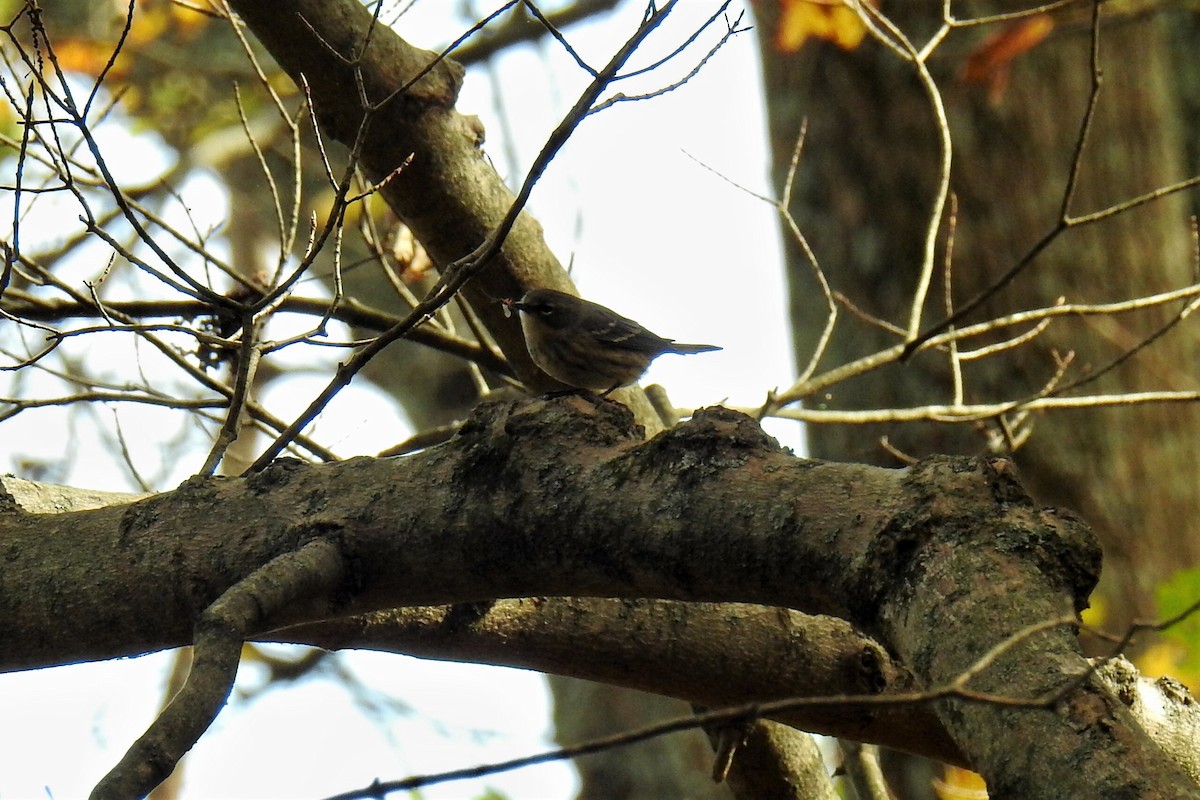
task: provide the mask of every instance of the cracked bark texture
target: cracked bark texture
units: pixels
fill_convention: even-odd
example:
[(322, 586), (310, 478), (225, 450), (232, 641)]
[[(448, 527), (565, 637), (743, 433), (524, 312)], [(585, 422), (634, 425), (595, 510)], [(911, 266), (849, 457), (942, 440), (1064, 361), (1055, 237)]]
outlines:
[[(747, 417), (721, 409), (708, 409), (678, 428), (644, 442), (627, 408), (570, 397), (544, 401), (502, 401), (482, 406), (451, 443), (411, 457), (314, 466), (286, 460), (253, 477), (191, 479), (177, 490), (120, 506), (45, 516), (9, 511), (2, 516), (5, 568), (0, 581), (5, 670), (125, 655), (185, 643), (201, 610), (266, 562), (318, 539), (336, 544), (347, 571), (335, 594), (295, 603), (275, 625), (295, 624), (407, 606), (555, 595), (754, 603), (838, 616), (876, 637), (927, 688), (947, 684), (996, 645), (1033, 622), (1075, 612), (1084, 602), (1100, 566), (1094, 539), (1074, 515), (1036, 506), (1019, 486), (1007, 461), (937, 457), (902, 471), (804, 460), (785, 452)], [(1011, 707), (958, 699), (939, 700), (930, 708), (966, 762), (985, 774), (995, 797), (1192, 797), (1200, 792), (1150, 741), (1115, 698), (1092, 679), (1068, 689), (1055, 709)], [(1087, 667), (1068, 625), (1020, 639), (970, 682), (971, 689), (1027, 699), (1077, 680)]]

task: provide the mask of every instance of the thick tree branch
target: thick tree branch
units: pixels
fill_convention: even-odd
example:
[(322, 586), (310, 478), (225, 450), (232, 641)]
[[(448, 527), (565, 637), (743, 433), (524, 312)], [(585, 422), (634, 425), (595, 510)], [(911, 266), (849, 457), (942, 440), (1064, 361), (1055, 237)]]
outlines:
[[(330, 649), (379, 649), (428, 658), (505, 665), (600, 682), (665, 695), (712, 708), (794, 697), (867, 696), (912, 692), (916, 688), (911, 675), (880, 646), (839, 619), (747, 604), (688, 603), (654, 600), (544, 597), (496, 601), (475, 617), (466, 616), (458, 606), (400, 608), (270, 633), (271, 640), (318, 645)], [(929, 705), (868, 707), (841, 705), (800, 708), (774, 718), (806, 731), (859, 739), (923, 753), (951, 763), (965, 764), (963, 756), (944, 734)]]
[[(339, 366), (334, 376), (304, 410), (250, 466), (247, 471), (260, 471), (286, 448), (370, 360), (446, 304), (475, 277), (483, 273), (501, 251), (508, 237), (521, 217), (534, 185), (584, 118), (604, 106), (595, 103), (609, 84), (617, 80), (624, 64), (673, 9), (677, 0), (670, 0), (660, 9), (651, 4), (644, 14), (641, 24), (603, 67), (597, 71), (572, 108), (549, 136), (504, 215), (489, 231), (484, 241), (453, 262), (439, 262), (442, 272), (437, 284), (404, 320), (368, 344)], [(443, 63), (436, 58), (390, 93), (375, 100), (367, 88), (360, 67), (364, 51), (372, 40), (376, 27), (369, 23), (362, 32), (359, 45), (350, 51), (334, 50), (336, 58), (352, 68), (360, 104), (365, 111), (355, 135), (350, 157), (356, 160), (381, 110), (407, 98), (409, 92)], [(527, 355), (523, 343), (515, 346), (514, 363), (526, 386), (536, 389), (561, 389), (562, 385), (544, 372), (522, 373), (520, 369)], [(497, 295), (485, 295), (479, 302), (494, 314)], [(400, 169), (394, 168), (376, 185), (381, 189), (392, 182)], [(565, 282), (567, 277), (551, 273), (544, 277)], [(317, 40), (329, 49), (330, 44), (314, 29)], [(410, 122), (415, 121), (414, 108), (405, 116)], [(414, 161), (412, 154), (401, 163), (406, 167)], [(486, 323), (489, 315), (481, 313), (478, 318)], [(505, 336), (497, 333), (497, 339), (503, 341)], [(416, 234), (420, 231), (410, 224)]]
[[(7, 567), (0, 575), (0, 632), (7, 669), (129, 654), (186, 642), (202, 611), (265, 563), (316, 540), (335, 544), (348, 572), (335, 609), (323, 597), (288, 605), (275, 626), (407, 606), (551, 595), (750, 602), (836, 615), (879, 638), (928, 687), (945, 686), (1032, 621), (1057, 619), (1082, 607), (1096, 577), (1099, 555), (1089, 531), (1071, 515), (1036, 507), (1018, 485), (1006, 461), (934, 458), (902, 471), (799, 460), (777, 446), (746, 416), (715, 408), (645, 443), (622, 406), (568, 396), (554, 400), (497, 402), (480, 408), (450, 443), (411, 457), (313, 466), (285, 460), (248, 479), (191, 479), (176, 491), (123, 506), (55, 515), (0, 514)], [(1170, 765), (1111, 694), (1090, 678), (1069, 625), (1014, 639), (965, 686), (979, 697), (939, 700), (933, 710), (967, 761), (987, 777), (994, 797), (1198, 797), (1200, 789)], [(999, 704), (997, 695), (1025, 703)]]
[(320, 608), (330, 604), (321, 600), (334, 594), (346, 572), (334, 544), (316, 539), (295, 552), (282, 553), (222, 594), (201, 616), (196, 624), (194, 659), (185, 684), (144, 735), (135, 742), (118, 765), (103, 778), (92, 793), (93, 800), (117, 800), (143, 797), (169, 776), (181, 758), (213, 722), (232, 689), (243, 645), (252, 630), (261, 629), (293, 601)]

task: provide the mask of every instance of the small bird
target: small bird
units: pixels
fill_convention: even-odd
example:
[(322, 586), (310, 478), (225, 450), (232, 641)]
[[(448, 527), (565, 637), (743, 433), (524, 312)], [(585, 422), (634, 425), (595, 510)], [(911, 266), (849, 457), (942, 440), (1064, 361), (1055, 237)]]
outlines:
[(520, 319), (530, 357), (538, 367), (555, 379), (574, 388), (598, 392), (605, 396), (615, 389), (636, 382), (654, 359), (665, 353), (687, 354), (721, 350), (717, 346), (702, 344), (686, 344), (658, 336), (637, 323), (601, 305), (558, 291), (547, 289), (535, 289), (528, 292), (518, 301), (506, 301), (507, 306), (520, 312)]

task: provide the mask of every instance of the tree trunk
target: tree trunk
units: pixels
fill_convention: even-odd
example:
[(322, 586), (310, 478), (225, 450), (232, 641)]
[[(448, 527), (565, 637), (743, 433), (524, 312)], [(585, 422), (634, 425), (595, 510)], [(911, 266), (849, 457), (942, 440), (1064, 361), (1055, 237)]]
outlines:
[[(781, 190), (799, 130), (808, 125), (790, 212), (806, 235), (830, 283), (868, 313), (903, 325), (916, 280), (937, 177), (939, 151), (934, 118), (914, 69), (868, 37), (852, 51), (813, 39), (791, 54), (779, 48), (779, 4), (756, 3), (777, 188)], [(1050, 38), (1001, 68), (1006, 85), (964, 82), (964, 61), (997, 27), (953, 32), (929, 64), (946, 104), (953, 145), (952, 189), (958, 201), (953, 256), (953, 295), (959, 305), (991, 284), (1055, 225), (1092, 86), (1090, 20), (1084, 8), (1057, 16)], [(1154, 587), (1174, 571), (1200, 561), (1200, 496), (1195, 491), (1200, 410), (1194, 406), (1151, 405), (1072, 411), (1036, 417), (1031, 441), (1014, 456), (1038, 498), (1078, 510), (1095, 527), (1105, 554), (1103, 623), (1115, 630), (1155, 614)], [(1104, 16), (1099, 42), (1104, 83), (1083, 156), (1071, 212), (1088, 213), (1189, 176), (1176, 93), (1170, 20), (1160, 13), (1128, 18)], [(1014, 310), (1052, 305), (1059, 296), (1075, 302), (1108, 302), (1184, 286), (1193, 281), (1188, 202), (1179, 194), (1061, 236), (1018, 280), (965, 322)], [(1178, 308), (1167, 308), (1140, 316), (1059, 322), (1019, 354), (970, 363), (965, 372), (967, 402), (1022, 398), (1036, 393), (1055, 373), (1055, 353), (1076, 353), (1067, 382), (1108, 363), (1164, 323)], [(908, 425), (808, 426), (811, 454), (824, 458), (893, 464), (880, 439), (911, 456), (985, 451), (979, 426), (917, 423)], [(923, 352), (912, 360), (850, 380), (814, 401), (831, 408), (886, 408), (950, 402), (952, 384), (945, 354)], [(1173, 366), (1197, 363), (1196, 337), (1177, 329), (1088, 386), (1088, 392), (1194, 388), (1196, 381)], [(803, 368), (826, 319), (818, 288), (798, 248), (787, 246), (796, 357)], [(898, 337), (850, 317), (844, 312), (822, 365), (838, 365), (896, 343)], [(937, 27), (941, 3), (883, 4), (883, 9), (920, 47)], [(921, 327), (945, 316), (943, 288), (935, 282)]]
[[(777, 186), (781, 186), (803, 120), (808, 125), (791, 209), (833, 287), (869, 313), (903, 325), (917, 277), (938, 164), (935, 123), (913, 68), (869, 38), (851, 52), (814, 39), (792, 54), (777, 47), (778, 5), (757, 3)], [(954, 296), (959, 305), (989, 285), (1055, 226), (1091, 88), (1089, 17), (1086, 8), (1062, 13), (1048, 39), (1013, 61), (1003, 90), (962, 80), (964, 61), (995, 28), (957, 30), (943, 43), (929, 66), (943, 94), (953, 140), (953, 191), (959, 203), (953, 258)], [(1014, 457), (1039, 498), (1076, 509), (1095, 527), (1105, 551), (1105, 622), (1118, 630), (1131, 620), (1155, 615), (1153, 587), (1167, 575), (1200, 559), (1200, 495), (1194, 490), (1200, 456), (1190, 443), (1200, 431), (1200, 407), (1165, 404), (1058, 412), (1034, 418), (1034, 436)], [(1163, 14), (1103, 17), (1099, 44), (1103, 84), (1070, 211), (1083, 215), (1189, 176), (1170, 45), (1172, 21)], [(1188, 201), (1178, 193), (1103, 222), (1065, 232), (1010, 286), (965, 322), (1056, 302), (1108, 302), (1185, 286), (1194, 279)], [(965, 371), (967, 401), (1017, 399), (1036, 393), (1055, 374), (1054, 354), (1076, 353), (1068, 382), (1108, 363), (1163, 324), (1178, 306), (1139, 315), (1057, 322), (1031, 346), (1012, 356), (969, 363)], [(813, 456), (894, 464), (880, 438), (907, 455), (983, 452), (987, 446), (979, 425), (917, 424), (808, 427)], [(832, 408), (890, 408), (951, 401), (950, 371), (944, 354), (925, 351), (913, 359), (846, 382), (815, 401)], [(1086, 392), (1195, 388), (1195, 379), (1175, 365), (1197, 363), (1197, 339), (1178, 328), (1086, 387)], [(797, 360), (804, 365), (825, 320), (825, 309), (807, 264), (789, 241), (789, 271)], [(838, 365), (896, 343), (897, 337), (843, 313), (823, 366)], [(884, 10), (921, 46), (936, 27), (942, 3), (885, 4)], [(941, 288), (936, 283), (925, 309), (926, 325), (945, 316)]]

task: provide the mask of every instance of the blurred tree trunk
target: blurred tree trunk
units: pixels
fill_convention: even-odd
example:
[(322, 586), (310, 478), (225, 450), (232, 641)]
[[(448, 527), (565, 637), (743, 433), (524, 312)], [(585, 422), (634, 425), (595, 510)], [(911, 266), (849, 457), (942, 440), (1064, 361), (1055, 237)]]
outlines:
[[(905, 325), (939, 168), (935, 122), (913, 68), (868, 37), (854, 50), (813, 38), (791, 53), (780, 43), (782, 2), (766, 0), (754, 4), (762, 55), (776, 190), (781, 188), (802, 123), (808, 128), (790, 209), (833, 287), (870, 314)], [(929, 64), (946, 103), (954, 150), (952, 189), (958, 200), (952, 294), (962, 304), (1016, 262), (1056, 221), (1091, 87), (1089, 6), (1081, 4), (1056, 17), (1049, 37), (991, 76), (1008, 83), (967, 83), (961, 78), (966, 60), (1000, 25), (953, 32)], [(1200, 562), (1200, 497), (1195, 490), (1200, 410), (1193, 405), (1149, 405), (1131, 408), (1059, 412), (1033, 418), (1033, 437), (1015, 455), (1024, 479), (1043, 502), (1074, 508), (1100, 535), (1106, 556), (1100, 590), (1105, 625), (1117, 630), (1131, 619), (1155, 616), (1154, 586), (1173, 571)], [(1188, 153), (1173, 56), (1186, 53), (1180, 30), (1180, 12), (1103, 17), (1100, 44), (1103, 84), (1072, 210), (1084, 214), (1190, 176), (1196, 168)], [(1017, 281), (969, 319), (1067, 301), (1107, 302), (1180, 287), (1194, 281), (1188, 198), (1177, 194), (1110, 220), (1063, 234)], [(1029, 348), (965, 367), (966, 402), (1020, 398), (1038, 391), (1055, 373), (1055, 354), (1076, 353), (1067, 382), (1111, 361), (1179, 311), (1175, 306), (1152, 314), (1057, 322)], [(880, 437), (907, 455), (981, 452), (986, 446), (979, 425), (924, 424), (808, 427), (811, 455), (825, 459), (895, 464)], [(907, 365), (896, 365), (845, 383), (812, 402), (831, 408), (889, 408), (953, 400), (946, 355), (925, 351)], [(1186, 323), (1085, 388), (1089, 392), (1195, 388), (1196, 338)], [(804, 367), (827, 316), (819, 288), (797, 246), (786, 243), (796, 359)], [(843, 311), (822, 368), (838, 365), (898, 342), (894, 336)], [(941, 1), (880, 4), (919, 49), (940, 23)], [(945, 316), (943, 285), (936, 279), (925, 309), (923, 328)], [(1013, 10), (1002, 3), (975, 3), (971, 15)]]
[[(576, 760), (581, 786), (576, 800), (649, 800), (661, 798), (688, 798), (692, 800), (728, 800), (733, 796), (724, 784), (715, 784), (710, 777), (714, 755), (705, 734), (698, 729), (651, 740), (634, 746), (605, 751)], [(663, 720), (687, 715), (691, 710), (687, 704), (671, 698), (571, 678), (548, 676), (555, 703), (553, 719), (558, 742), (571, 744), (640, 728)]]

